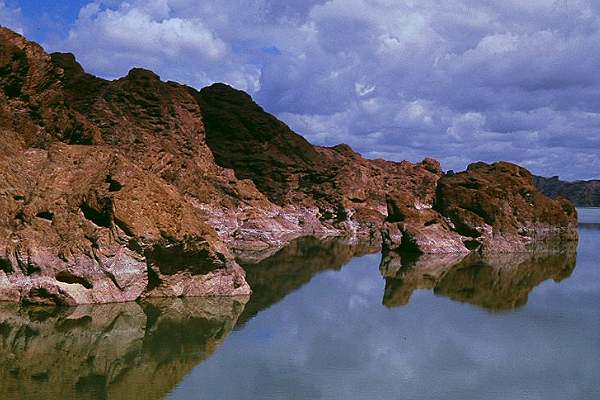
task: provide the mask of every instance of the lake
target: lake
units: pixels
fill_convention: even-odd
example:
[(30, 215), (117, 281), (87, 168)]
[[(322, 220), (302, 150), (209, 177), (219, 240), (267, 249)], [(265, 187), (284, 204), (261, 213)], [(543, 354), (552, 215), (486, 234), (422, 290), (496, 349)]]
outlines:
[(580, 209), (580, 240), (577, 247), (556, 249), (546, 254), (478, 257), (402, 257), (375, 253), (372, 245), (330, 240), (302, 239), (265, 258), (247, 257), (240, 259), (255, 293), (250, 298), (153, 300), (136, 303), (57, 309), (0, 304), (0, 386), (4, 399), (439, 399), (600, 399), (600, 209)]

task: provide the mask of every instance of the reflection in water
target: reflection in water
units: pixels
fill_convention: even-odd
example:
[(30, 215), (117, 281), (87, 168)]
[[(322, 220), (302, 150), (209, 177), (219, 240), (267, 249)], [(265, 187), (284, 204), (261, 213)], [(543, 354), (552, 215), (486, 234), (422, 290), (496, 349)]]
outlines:
[(576, 250), (573, 245), (552, 252), (532, 253), (480, 255), (472, 254), (466, 257), (457, 255), (426, 255), (418, 257), (408, 255), (388, 254), (383, 258), (380, 269), (386, 280), (383, 304), (389, 307), (402, 306), (408, 304), (413, 291), (420, 289), (432, 289), (435, 294), (447, 297), (456, 301), (473, 304), (491, 311), (504, 311), (513, 310), (523, 306), (527, 303), (529, 293), (542, 282), (549, 279), (559, 282), (571, 275), (576, 264)]
[(238, 321), (240, 327), (259, 312), (282, 300), (285, 296), (301, 287), (322, 271), (331, 270), (339, 270), (353, 258), (359, 256), (380, 251), (380, 244), (366, 241), (358, 242), (336, 238), (322, 239), (311, 237), (305, 237), (294, 241), (274, 254), (270, 254), (265, 258), (255, 257), (245, 257), (238, 260), (246, 272), (246, 278), (253, 291), (251, 298)]
[(207, 298), (203, 299), (165, 299), (146, 301), (140, 305), (136, 303), (84, 306), (69, 309), (47, 308), (27, 308), (12, 304), (0, 304), (0, 385), (4, 398), (41, 399), (68, 398), (87, 399), (162, 399), (196, 365), (211, 355), (230, 332), (242, 310), (248, 298)]
[[(64, 309), (30, 308), (0, 303), (0, 393), (6, 399), (186, 399), (194, 398), (235, 399), (282, 398), (375, 399), (488, 398), (598, 399), (600, 308), (600, 268), (596, 268), (600, 230), (582, 229), (576, 271), (574, 249), (563, 249), (553, 253), (488, 256), (385, 256), (380, 265), (380, 254), (351, 258), (380, 250), (376, 244), (303, 238), (272, 254), (256, 254), (240, 258), (254, 291), (250, 299), (182, 299)], [(511, 310), (529, 303), (518, 312), (497, 314), (463, 306), (461, 301), (492, 310)], [(541, 281), (564, 279), (573, 276), (559, 285)], [(426, 292), (412, 293), (417, 289), (433, 290), (437, 297)], [(401, 310), (388, 308), (406, 304)]]
[[(377, 268), (382, 257), (378, 254), (355, 258), (338, 271), (299, 262), (296, 270), (290, 268), (290, 277), (306, 272), (305, 278), (285, 288), (286, 273), (274, 271), (289, 268), (272, 260), (272, 276), (266, 259), (260, 277), (264, 288), (262, 310), (238, 331), (232, 333), (216, 354), (190, 372), (169, 396), (169, 400), (185, 400), (194, 398), (227, 399), (447, 399), (491, 399), (595, 400), (600, 398), (598, 374), (600, 367), (600, 299), (598, 257), (600, 231), (582, 230), (577, 257), (577, 267), (573, 270), (572, 252), (506, 261), (502, 256), (472, 268), (460, 258), (420, 263), (412, 259), (414, 271), (429, 269), (426, 273), (414, 274), (414, 286), (442, 287), (445, 295), (493, 309), (510, 307), (527, 297), (527, 305), (514, 312), (493, 313), (426, 291), (415, 292), (406, 307), (390, 309), (381, 305), (385, 282)], [(388, 263), (384, 269), (392, 279), (410, 269)], [(272, 279), (278, 295), (268, 298), (267, 282)], [(552, 279), (560, 280), (572, 272), (571, 276), (557, 285)], [(287, 257), (282, 255), (279, 262), (286, 264)]]
[(600, 230), (600, 223), (579, 223), (578, 225), (580, 229), (599, 230)]

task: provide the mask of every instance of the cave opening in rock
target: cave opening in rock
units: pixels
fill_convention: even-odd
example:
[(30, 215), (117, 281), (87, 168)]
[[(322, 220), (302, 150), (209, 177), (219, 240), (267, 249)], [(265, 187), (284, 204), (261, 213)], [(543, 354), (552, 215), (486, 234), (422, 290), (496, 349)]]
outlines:
[(50, 221), (52, 221), (54, 218), (54, 213), (49, 211), (43, 211), (36, 214), (36, 217)]
[(3, 271), (8, 274), (8, 273), (12, 273), (14, 271), (11, 263), (9, 259), (3, 258), (0, 257), (0, 271)]
[(93, 288), (93, 284), (88, 280), (84, 277), (78, 276), (68, 271), (61, 271), (55, 276), (56, 280), (64, 283), (73, 284), (79, 284), (83, 286), (87, 289)]
[(121, 190), (123, 186), (121, 183), (116, 180), (113, 179), (111, 175), (107, 175), (105, 181), (105, 182), (109, 184), (109, 189), (108, 187), (109, 192), (117, 192)]
[(80, 208), (85, 218), (93, 223), (98, 226), (110, 228), (112, 224), (112, 219), (110, 213), (105, 211), (99, 211), (91, 207), (87, 203), (83, 202), (80, 204)]

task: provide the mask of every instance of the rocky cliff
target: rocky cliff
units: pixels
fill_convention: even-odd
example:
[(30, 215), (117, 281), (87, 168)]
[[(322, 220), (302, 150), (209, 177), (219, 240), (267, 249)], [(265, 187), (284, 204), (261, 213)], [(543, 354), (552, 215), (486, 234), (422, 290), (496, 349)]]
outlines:
[(535, 188), (532, 175), (525, 169), (513, 164), (501, 162), (490, 165), (480, 162), (470, 165), (466, 171), (457, 174), (451, 173), (440, 177), (435, 188), (435, 194), (430, 206), (419, 204), (404, 191), (390, 193), (388, 201), (388, 216), (384, 231), (385, 244), (388, 249), (419, 253), (467, 253), (471, 251), (495, 253), (523, 252), (571, 242), (577, 240), (577, 214), (573, 205), (565, 199), (549, 199)]
[(270, 204), (249, 182), (237, 182), (232, 171), (226, 171), (216, 165), (204, 139), (204, 130), (198, 104), (185, 87), (160, 81), (156, 75), (142, 70), (133, 70), (123, 79), (109, 82), (85, 74), (72, 56), (59, 54), (51, 57), (38, 46), (7, 30), (0, 30), (0, 229), (0, 299), (39, 303), (77, 304), (134, 300), (140, 297), (219, 295), (242, 295), (251, 292), (241, 269), (197, 202), (232, 209), (249, 196), (257, 204)]
[(534, 181), (537, 188), (546, 195), (553, 198), (563, 197), (569, 200), (579, 207), (600, 207), (600, 180), (579, 181), (569, 182), (560, 180), (558, 176), (547, 178), (546, 177), (534, 176)]
[(269, 252), (300, 236), (348, 236), (379, 240), (383, 229), (386, 248), (421, 252), (520, 251), (540, 241), (555, 238), (560, 242), (576, 239), (574, 210), (568, 202), (547, 199), (532, 186), (529, 172), (505, 162), (491, 167), (477, 166), (454, 176), (444, 175), (438, 162), (429, 158), (418, 164), (365, 159), (344, 144), (329, 148), (313, 146), (259, 106), (248, 95), (219, 83), (199, 91), (173, 82), (163, 82), (155, 73), (135, 68), (122, 78), (110, 82), (86, 73), (71, 54), (46, 54), (41, 47), (10, 31), (0, 27), (0, 299), (39, 303), (77, 304), (134, 300), (143, 297), (242, 295), (251, 292), (243, 270), (234, 259), (232, 250)]

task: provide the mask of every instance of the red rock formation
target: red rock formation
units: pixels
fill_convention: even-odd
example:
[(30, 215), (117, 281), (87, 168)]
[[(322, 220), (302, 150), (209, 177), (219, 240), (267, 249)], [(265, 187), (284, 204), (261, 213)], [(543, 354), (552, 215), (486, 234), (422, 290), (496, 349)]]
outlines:
[(215, 84), (195, 94), (201, 106), (205, 124), (207, 144), (214, 153), (216, 162), (223, 167), (233, 169), (238, 178), (252, 180), (260, 191), (289, 215), (296, 213), (305, 216), (296, 219), (298, 225), (307, 226), (299, 233), (347, 233), (377, 237), (387, 214), (386, 193), (399, 188), (409, 193), (422, 203), (431, 206), (435, 193), (435, 182), (442, 173), (438, 161), (428, 159), (416, 165), (406, 161), (400, 163), (381, 160), (366, 160), (346, 145), (340, 145), (329, 148), (313, 146), (280, 121), (263, 111), (247, 94), (222, 84)]
[[(482, 183), (481, 190), (465, 187), (460, 177), (443, 176), (438, 161), (427, 159), (417, 164), (365, 159), (344, 144), (329, 148), (313, 146), (274, 117), (264, 112), (248, 95), (220, 83), (199, 91), (173, 82), (164, 82), (150, 70), (134, 69), (121, 79), (108, 81), (87, 74), (69, 53), (48, 55), (39, 46), (10, 31), (0, 28), (0, 299), (71, 304), (133, 300), (145, 296), (230, 295), (249, 293), (243, 270), (234, 261), (230, 249), (267, 251), (302, 236), (360, 236), (378, 240), (383, 224), (386, 247), (431, 252), (467, 252), (472, 248), (493, 243), (505, 251), (516, 250), (560, 231), (562, 240), (573, 239), (575, 215), (569, 203), (548, 201), (531, 187), (529, 180), (510, 179), (502, 168), (466, 172)], [(482, 196), (498, 219), (490, 223), (472, 207)], [(533, 207), (535, 211), (512, 211), (511, 205)], [(525, 191), (533, 196), (533, 205), (527, 202)], [(520, 238), (516, 246), (507, 244), (515, 238)], [(495, 189), (497, 177), (503, 190)]]
[(243, 272), (207, 220), (205, 213), (188, 199), (189, 192), (204, 200), (240, 201), (243, 196), (221, 196), (219, 184), (227, 181), (229, 175), (212, 162), (212, 154), (204, 143), (202, 122), (196, 102), (182, 86), (160, 82), (155, 76), (143, 71), (132, 71), (128, 77), (114, 82), (107, 82), (85, 75), (76, 64), (55, 63), (40, 47), (7, 30), (0, 30), (0, 129), (0, 265), (0, 299), (41, 303), (77, 304), (135, 300), (142, 296), (219, 295), (249, 294)]
[(467, 253), (473, 250), (495, 253), (505, 253), (531, 251), (537, 247), (564, 243), (577, 240), (577, 217), (575, 207), (565, 199), (554, 200), (545, 196), (535, 188), (531, 174), (523, 168), (506, 162), (491, 164), (479, 163), (471, 164), (465, 172), (443, 175), (434, 185), (436, 193), (433, 207), (420, 205), (418, 200), (405, 191), (393, 193), (388, 197), (388, 217), (384, 231), (384, 241), (387, 249), (422, 253)]
[(564, 199), (550, 199), (537, 190), (534, 184), (532, 175), (522, 167), (505, 162), (500, 162), (489, 165), (484, 163), (471, 164), (465, 172), (445, 176), (438, 182), (435, 208), (450, 220), (456, 231), (471, 239), (471, 245), (481, 245), (483, 251), (492, 252), (511, 252), (528, 250), (539, 245), (544, 245), (569, 242), (577, 239), (577, 216), (575, 208), (570, 202)]

